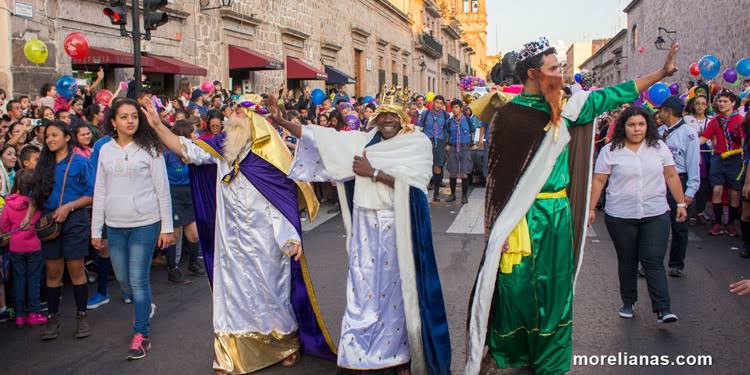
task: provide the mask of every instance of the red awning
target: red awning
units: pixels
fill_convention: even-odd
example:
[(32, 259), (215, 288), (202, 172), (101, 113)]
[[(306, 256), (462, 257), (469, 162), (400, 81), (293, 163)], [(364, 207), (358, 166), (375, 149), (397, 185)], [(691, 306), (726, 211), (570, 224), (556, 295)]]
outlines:
[(287, 69), (287, 78), (290, 79), (319, 80), (327, 80), (327, 75), (316, 68), (297, 58), (291, 57), (286, 57)]
[(276, 70), (283, 69), (283, 64), (282, 62), (259, 53), (247, 48), (229, 45), (228, 49), (229, 67), (230, 70), (240, 69), (245, 70)]
[(98, 47), (89, 47), (89, 52), (84, 58), (79, 60), (73, 59), (71, 64), (78, 65), (106, 65), (118, 67), (132, 67), (134, 64), (133, 54), (128, 52), (119, 51), (114, 49)]
[(207, 69), (170, 57), (151, 55), (146, 55), (144, 54), (142, 58), (143, 71), (147, 73), (161, 73), (187, 75), (202, 76), (207, 76), (208, 74)]

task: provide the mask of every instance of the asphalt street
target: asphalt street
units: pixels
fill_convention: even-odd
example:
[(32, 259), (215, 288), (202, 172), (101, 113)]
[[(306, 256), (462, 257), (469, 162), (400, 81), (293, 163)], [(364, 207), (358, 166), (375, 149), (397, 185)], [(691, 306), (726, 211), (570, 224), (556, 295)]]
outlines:
[[(673, 310), (681, 319), (676, 325), (659, 325), (651, 311), (645, 280), (639, 280), (639, 298), (635, 319), (625, 320), (618, 317), (619, 299), (615, 251), (601, 219), (590, 234), (574, 300), (573, 354), (599, 357), (614, 355), (664, 355), (673, 361), (679, 356), (711, 356), (711, 366), (647, 366), (573, 365), (571, 374), (747, 374), (747, 357), (750, 346), (750, 298), (730, 295), (727, 285), (741, 278), (750, 278), (750, 261), (738, 256), (739, 238), (709, 237), (705, 226), (692, 227), (685, 277), (668, 279)], [(212, 333), (210, 292), (206, 278), (193, 278), (190, 285), (178, 286), (168, 284), (164, 267), (155, 267), (152, 273), (152, 285), (157, 311), (152, 322), (152, 348), (147, 358), (132, 363), (125, 360), (131, 336), (132, 307), (122, 303), (113, 283), (112, 302), (89, 313), (94, 335), (80, 341), (73, 337), (75, 326), (72, 290), (66, 289), (61, 306), (63, 317), (62, 336), (55, 341), (43, 342), (38, 338), (42, 329), (17, 329), (13, 323), (0, 324), (0, 370), (5, 374), (212, 374)], [(434, 241), (451, 333), (453, 373), (461, 374), (465, 355), (465, 321), (469, 295), (484, 246), (481, 231), (484, 191), (479, 187), (473, 191), (469, 205), (440, 202), (431, 206)], [(334, 340), (338, 340), (345, 301), (346, 259), (344, 230), (340, 215), (328, 215), (324, 207), (322, 217), (312, 225), (308, 224), (304, 242), (318, 300)], [(296, 367), (289, 369), (276, 366), (260, 371), (260, 375), (285, 374), (335, 374), (335, 363), (305, 357)], [(504, 371), (503, 373), (528, 373), (528, 371)]]

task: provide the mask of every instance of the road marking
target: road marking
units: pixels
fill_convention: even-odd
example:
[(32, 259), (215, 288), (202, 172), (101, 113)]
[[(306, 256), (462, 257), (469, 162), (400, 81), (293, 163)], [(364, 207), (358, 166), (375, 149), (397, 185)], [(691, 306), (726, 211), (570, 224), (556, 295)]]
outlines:
[(469, 234), (484, 234), (484, 219), (485, 197), (485, 188), (474, 188), (469, 197), (469, 203), (463, 205), (451, 225), (446, 232), (448, 233)]
[(332, 218), (339, 215), (340, 211), (333, 213), (328, 213), (328, 210), (333, 208), (335, 206), (330, 204), (321, 205), (316, 217), (312, 223), (307, 220), (302, 222), (302, 228), (303, 232), (308, 232), (312, 230), (326, 222)]

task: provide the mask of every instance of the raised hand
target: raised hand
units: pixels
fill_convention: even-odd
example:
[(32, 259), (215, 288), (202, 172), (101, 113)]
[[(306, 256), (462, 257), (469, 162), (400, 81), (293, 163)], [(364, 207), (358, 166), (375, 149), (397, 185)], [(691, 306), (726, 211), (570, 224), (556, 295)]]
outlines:
[(673, 43), (671, 47), (670, 51), (667, 56), (667, 58), (663, 67), (664, 74), (667, 76), (671, 76), (678, 71), (676, 63), (675, 64), (676, 55), (679, 50), (679, 43)]

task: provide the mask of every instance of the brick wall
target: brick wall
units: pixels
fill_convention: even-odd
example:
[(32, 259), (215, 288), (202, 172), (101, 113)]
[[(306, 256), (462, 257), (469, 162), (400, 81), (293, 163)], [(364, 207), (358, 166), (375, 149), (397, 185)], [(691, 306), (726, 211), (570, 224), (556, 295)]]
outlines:
[[(628, 11), (628, 38), (624, 52), (628, 57), (628, 79), (643, 75), (660, 67), (666, 55), (666, 51), (657, 51), (654, 45), (660, 26), (677, 32), (676, 38), (681, 47), (677, 59), (680, 70), (675, 77), (667, 80), (678, 82), (683, 85), (692, 78), (688, 71), (689, 64), (697, 61), (706, 54), (715, 55), (722, 62), (722, 72), (728, 67), (733, 66), (741, 58), (750, 56), (750, 14), (747, 0), (688, 1), (684, 0), (640, 0)], [(724, 83), (720, 74), (717, 79), (720, 84)], [(632, 33), (635, 26), (637, 37)], [(643, 53), (638, 52), (642, 46)]]

